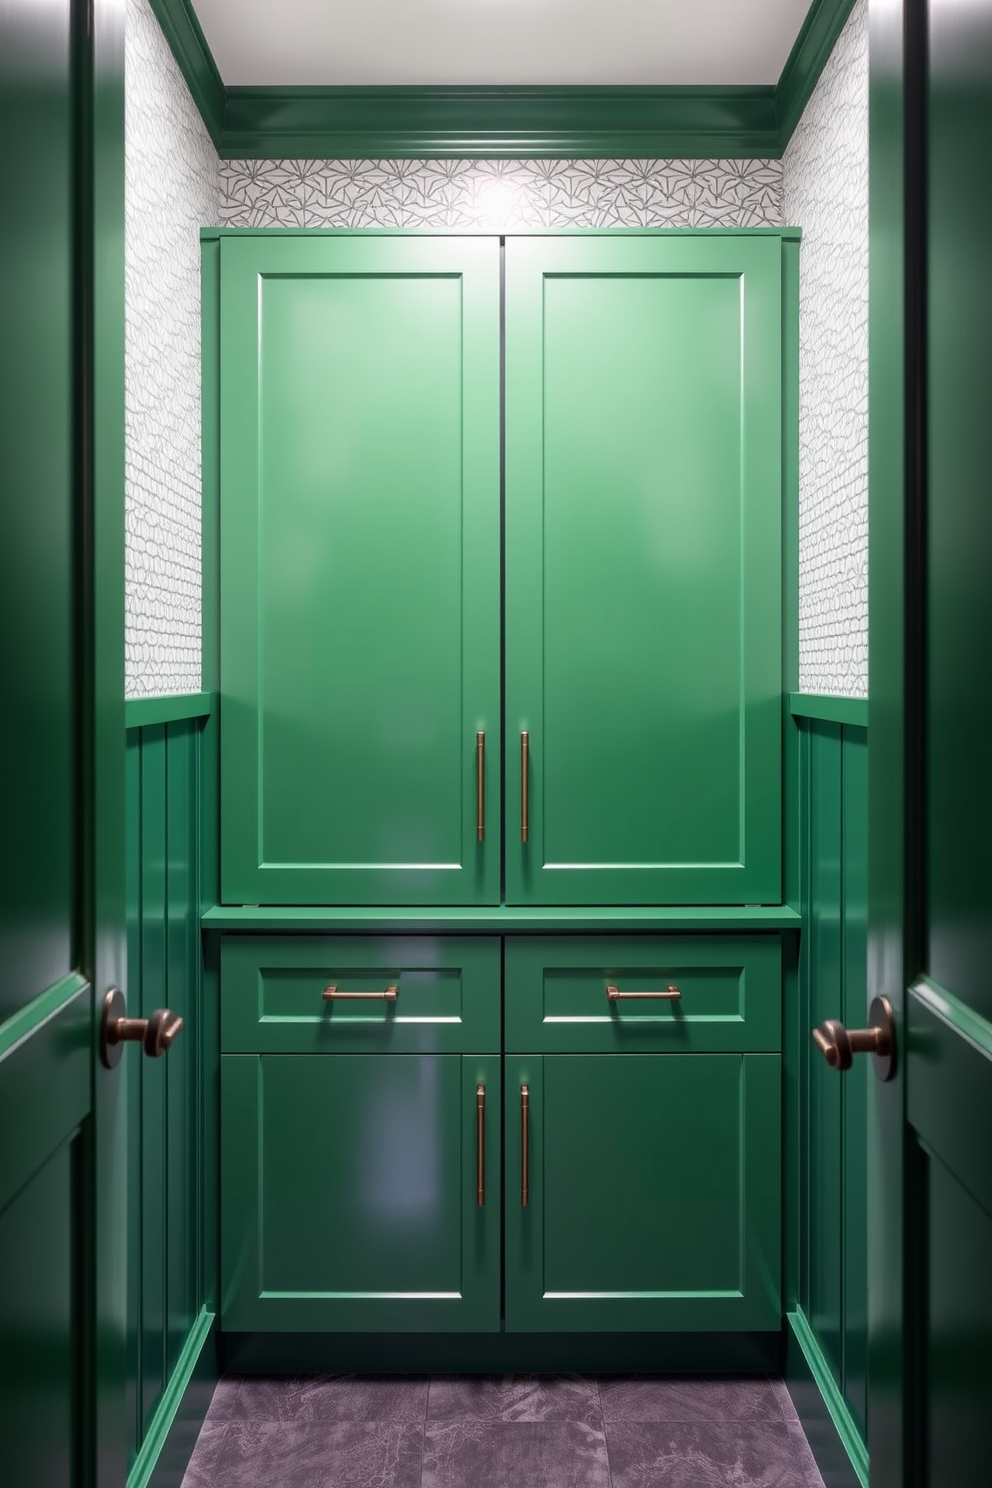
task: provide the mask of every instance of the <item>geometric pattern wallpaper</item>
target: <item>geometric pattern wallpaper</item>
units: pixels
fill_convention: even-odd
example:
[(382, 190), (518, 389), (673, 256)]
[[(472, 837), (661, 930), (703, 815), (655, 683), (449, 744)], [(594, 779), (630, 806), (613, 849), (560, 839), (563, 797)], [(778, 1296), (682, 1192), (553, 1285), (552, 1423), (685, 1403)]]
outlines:
[(775, 160), (594, 160), (571, 159), (489, 160), (420, 159), (286, 160), (226, 160), (219, 163), (220, 224), (233, 227), (427, 227), (493, 231), (569, 227), (627, 227), (778, 226), (782, 224), (782, 166)]
[(125, 16), (125, 481), (126, 697), (198, 692), (201, 680), (200, 304), (199, 228), (217, 223), (217, 156), (177, 65), (146, 0), (127, 0)]
[(802, 226), (800, 306), (800, 577), (799, 591), (800, 691), (866, 698), (868, 687), (868, 463), (868, 0), (858, 0), (783, 157), (785, 222)]

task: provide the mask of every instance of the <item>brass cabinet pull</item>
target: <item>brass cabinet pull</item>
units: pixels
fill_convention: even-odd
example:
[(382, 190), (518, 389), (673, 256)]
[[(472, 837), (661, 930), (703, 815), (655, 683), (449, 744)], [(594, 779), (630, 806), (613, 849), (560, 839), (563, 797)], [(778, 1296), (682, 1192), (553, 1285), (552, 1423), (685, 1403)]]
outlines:
[(606, 993), (608, 999), (611, 1003), (623, 999), (647, 999), (680, 1000), (682, 995), (680, 988), (674, 984), (669, 984), (665, 990), (640, 992), (623, 992), (614, 985), (607, 984)]
[(529, 1203), (529, 1088), (528, 1084), (522, 1084), (520, 1089), (521, 1107), (521, 1207), (528, 1207)]
[(526, 844), (529, 839), (529, 731), (522, 731), (520, 736), (521, 744), (521, 841)]
[(476, 735), (476, 774), (477, 796), (477, 842), (483, 842), (485, 834), (485, 807), (484, 792), (485, 770), (485, 731), (478, 731)]
[(484, 1084), (478, 1084), (476, 1090), (477, 1144), (477, 1207), (483, 1207), (485, 1203), (485, 1088)]
[(381, 992), (366, 992), (339, 990), (334, 984), (326, 988), (322, 994), (322, 999), (326, 1001), (339, 1000), (385, 1000), (394, 1003), (397, 999), (399, 990), (397, 986), (390, 986)]

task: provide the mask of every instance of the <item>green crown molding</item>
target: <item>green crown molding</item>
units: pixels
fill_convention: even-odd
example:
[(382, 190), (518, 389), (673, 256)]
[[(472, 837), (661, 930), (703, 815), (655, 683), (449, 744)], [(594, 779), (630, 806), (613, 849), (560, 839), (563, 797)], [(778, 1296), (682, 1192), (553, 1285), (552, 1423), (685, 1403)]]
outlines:
[(150, 0), (151, 8), (181, 70), (196, 106), (218, 152), (223, 155), (223, 138), (227, 97), (227, 92), (190, 0)]
[(773, 88), (531, 87), (357, 87), (276, 89), (229, 87), (222, 152), (226, 158), (282, 158), (560, 157), (677, 158), (737, 155), (757, 158), (766, 155), (777, 126)]
[(821, 75), (828, 59), (853, 9), (855, 0), (813, 0), (809, 11), (781, 75), (775, 93), (780, 155), (784, 152)]
[(814, 0), (777, 86), (721, 87), (225, 87), (189, 0), (150, 0), (220, 156), (226, 159), (307, 158), (532, 158), (778, 158), (782, 154), (852, 8), (854, 0)]

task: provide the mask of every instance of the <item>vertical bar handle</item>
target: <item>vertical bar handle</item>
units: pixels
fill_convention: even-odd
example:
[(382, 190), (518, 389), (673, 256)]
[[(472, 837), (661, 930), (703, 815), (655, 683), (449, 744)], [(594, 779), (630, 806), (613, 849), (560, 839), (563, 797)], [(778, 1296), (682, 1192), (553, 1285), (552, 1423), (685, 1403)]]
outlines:
[(520, 1086), (521, 1112), (521, 1207), (529, 1207), (529, 1087), (526, 1083)]
[(485, 1203), (485, 1088), (484, 1084), (478, 1084), (476, 1090), (477, 1161), (477, 1207), (483, 1207)]
[(485, 835), (485, 799), (484, 795), (485, 775), (485, 731), (478, 731), (476, 735), (476, 775), (477, 797), (477, 842), (483, 842)]
[(521, 748), (521, 841), (526, 844), (529, 840), (529, 731), (522, 731), (520, 736)]

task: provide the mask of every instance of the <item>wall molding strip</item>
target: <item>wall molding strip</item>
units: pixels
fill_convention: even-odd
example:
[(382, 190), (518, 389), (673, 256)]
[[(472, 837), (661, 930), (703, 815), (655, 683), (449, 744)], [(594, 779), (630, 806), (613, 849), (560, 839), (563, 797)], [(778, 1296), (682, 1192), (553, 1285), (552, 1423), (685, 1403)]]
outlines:
[(786, 1363), (786, 1383), (822, 1476), (831, 1488), (869, 1488), (869, 1460), (867, 1450), (803, 1312), (798, 1309), (787, 1314)]
[[(215, 1315), (203, 1309), (191, 1329), (127, 1478), (126, 1488), (179, 1488), (216, 1379), (216, 1363), (213, 1347)], [(209, 1383), (209, 1389), (204, 1392), (203, 1410), (194, 1409), (192, 1421), (184, 1423), (190, 1428), (184, 1433), (185, 1441), (179, 1447), (175, 1462), (165, 1463), (174, 1456), (170, 1449), (170, 1433), (183, 1421), (185, 1396), (194, 1378), (202, 1375)]]
[(295, 906), (235, 906), (215, 905), (201, 915), (201, 924), (206, 930), (335, 931), (409, 932), (413, 927), (424, 933), (465, 932), (511, 933), (517, 930), (578, 932), (704, 930), (799, 930), (802, 916), (790, 906), (588, 906), (458, 906), (438, 909), (433, 907)]
[(794, 718), (806, 718), (850, 726), (867, 728), (869, 721), (869, 699), (852, 698), (794, 692), (790, 694), (790, 710)]
[(183, 694), (174, 696), (126, 699), (125, 704), (125, 727), (129, 730), (143, 727), (211, 716), (213, 706), (213, 695), (210, 691), (194, 694)]
[(814, 0), (777, 85), (749, 87), (225, 87), (189, 0), (151, 0), (151, 5), (222, 159), (310, 158), (780, 158), (853, 6), (853, 0)]

